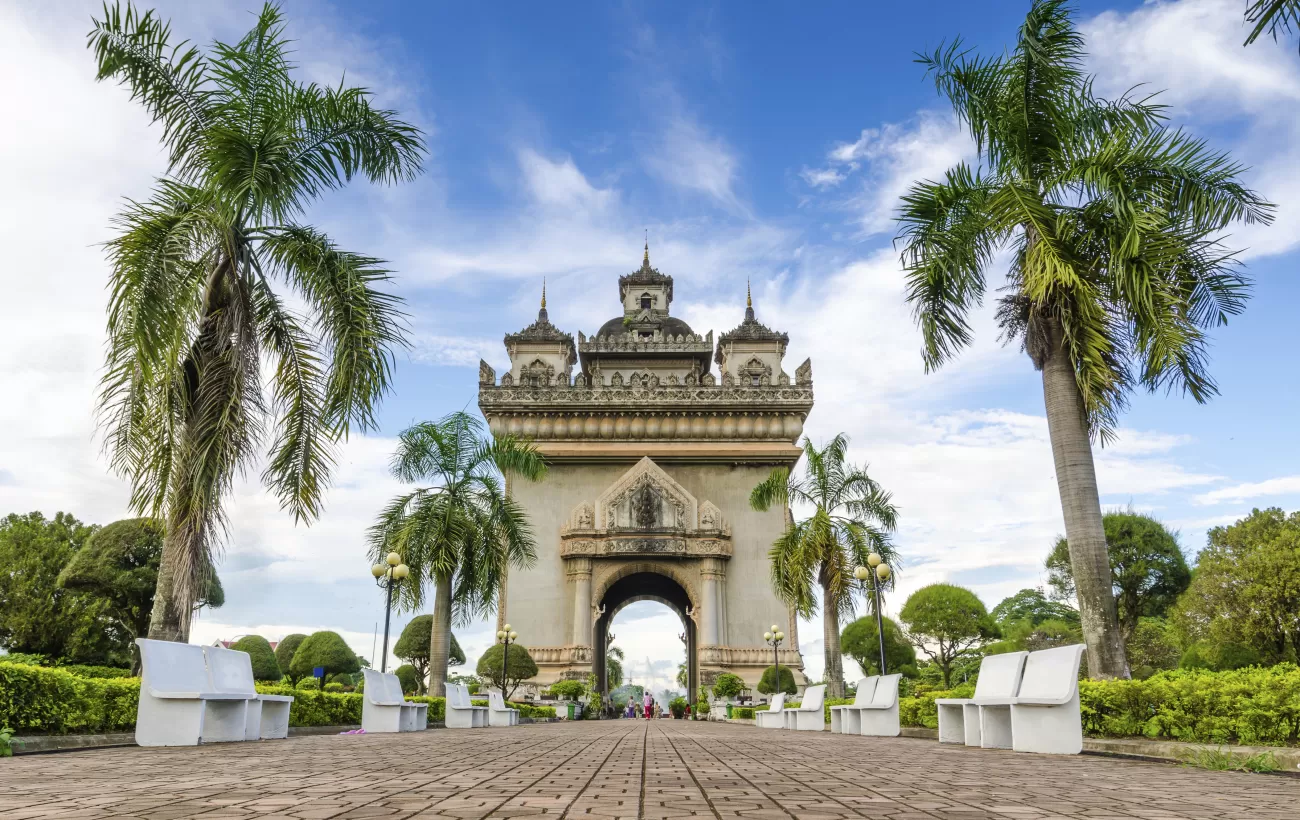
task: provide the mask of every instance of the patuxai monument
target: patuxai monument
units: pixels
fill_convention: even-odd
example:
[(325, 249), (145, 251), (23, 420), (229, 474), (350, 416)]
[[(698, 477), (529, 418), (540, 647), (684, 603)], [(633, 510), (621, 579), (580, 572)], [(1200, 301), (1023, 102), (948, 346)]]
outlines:
[(662, 602), (682, 618), (691, 692), (723, 672), (733, 672), (754, 686), (773, 658), (761, 635), (773, 623), (783, 623), (788, 636), (780, 662), (802, 671), (795, 618), (773, 593), (767, 550), (786, 525), (788, 510), (755, 511), (748, 505), (750, 492), (777, 464), (793, 467), (802, 451), (795, 445), (814, 402), (809, 360), (790, 374), (782, 367), (789, 336), (758, 323), (749, 298), (742, 323), (715, 339), (712, 330), (702, 336), (670, 312), (674, 280), (650, 265), (648, 246), (640, 268), (617, 279), (621, 311), (590, 337), (568, 333), (549, 322), (544, 294), (536, 323), (504, 337), (511, 368), (499, 378), (486, 362), (481, 363), (479, 405), (493, 432), (530, 437), (546, 457), (551, 469), (540, 483), (512, 482), (509, 490), (528, 512), (537, 543), (538, 560), (529, 570), (511, 570), (498, 614), (499, 623), (527, 624), (540, 684), (597, 673), (603, 691), (608, 627), (621, 608), (640, 599)]

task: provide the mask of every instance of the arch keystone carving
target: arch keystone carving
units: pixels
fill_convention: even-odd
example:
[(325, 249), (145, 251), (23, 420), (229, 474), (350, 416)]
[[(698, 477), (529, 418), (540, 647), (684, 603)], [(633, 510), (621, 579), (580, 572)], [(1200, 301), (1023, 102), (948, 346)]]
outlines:
[(688, 491), (648, 457), (644, 457), (602, 493), (595, 503), (595, 520), (598, 526), (611, 531), (628, 530), (660, 530), (667, 529), (696, 531), (699, 519), (699, 506), (697, 501)]

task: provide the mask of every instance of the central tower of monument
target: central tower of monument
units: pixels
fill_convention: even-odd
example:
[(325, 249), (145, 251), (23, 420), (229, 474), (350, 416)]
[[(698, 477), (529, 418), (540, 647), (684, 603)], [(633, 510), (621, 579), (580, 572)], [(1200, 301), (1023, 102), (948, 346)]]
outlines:
[(789, 376), (782, 367), (789, 336), (758, 323), (748, 298), (743, 322), (714, 341), (712, 330), (702, 336), (670, 313), (674, 280), (650, 265), (648, 246), (640, 268), (617, 279), (622, 311), (590, 337), (565, 333), (549, 322), (544, 289), (537, 322), (504, 337), (511, 368), (499, 378), (486, 362), (480, 362), (479, 406), (494, 433), (531, 438), (551, 466), (542, 482), (510, 482), (509, 492), (527, 510), (539, 557), (532, 568), (510, 570), (499, 608), (499, 623), (518, 624), (540, 671), (534, 683), (547, 685), (563, 678), (583, 679), (594, 671), (605, 690), (605, 657), (611, 621), (621, 608), (639, 599), (663, 602), (682, 618), (692, 696), (722, 672), (736, 673), (753, 687), (773, 656), (760, 637), (772, 623), (787, 624), (781, 663), (802, 670), (795, 617), (772, 591), (767, 551), (786, 526), (788, 511), (755, 512), (748, 504), (749, 493), (776, 466), (793, 467), (801, 452), (796, 444), (814, 402), (809, 360)]

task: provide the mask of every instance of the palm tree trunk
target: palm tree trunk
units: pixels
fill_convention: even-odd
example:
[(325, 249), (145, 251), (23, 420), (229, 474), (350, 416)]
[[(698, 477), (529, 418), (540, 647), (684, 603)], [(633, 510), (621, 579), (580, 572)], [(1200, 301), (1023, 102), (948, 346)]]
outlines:
[(1071, 564), (1087, 651), (1088, 672), (1094, 678), (1129, 678), (1130, 674), (1119, 624), (1088, 427), (1072, 363), (1066, 350), (1061, 332), (1058, 327), (1051, 331), (1047, 356), (1041, 367), (1046, 411)]
[(826, 698), (843, 698), (845, 694), (838, 611), (833, 595), (827, 585), (823, 583), (823, 622), (824, 634)]
[(170, 534), (165, 541), (161, 557), (148, 632), (148, 639), (168, 641), (183, 642), (187, 637), (182, 627), (181, 610), (176, 606), (175, 595), (175, 566), (174, 549), (170, 543), (171, 539)]
[(450, 576), (436, 576), (429, 665), (429, 692), (431, 697), (445, 697), (445, 687), (448, 665), (450, 644), (452, 580)]

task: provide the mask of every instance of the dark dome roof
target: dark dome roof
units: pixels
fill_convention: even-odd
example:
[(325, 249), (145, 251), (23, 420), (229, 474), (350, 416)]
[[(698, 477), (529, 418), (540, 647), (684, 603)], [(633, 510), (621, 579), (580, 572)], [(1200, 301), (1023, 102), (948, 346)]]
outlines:
[[(660, 322), (660, 328), (665, 335), (682, 335), (693, 334), (693, 331), (687, 323), (680, 319), (673, 317), (667, 317)], [(623, 325), (624, 317), (620, 316), (612, 319), (603, 324), (595, 335), (601, 337), (609, 335), (621, 336), (629, 331)]]

